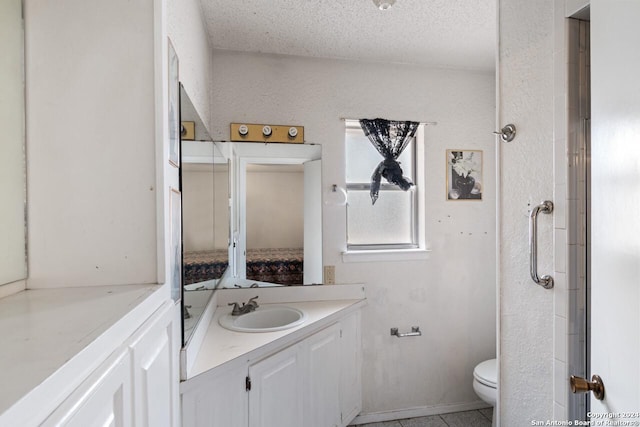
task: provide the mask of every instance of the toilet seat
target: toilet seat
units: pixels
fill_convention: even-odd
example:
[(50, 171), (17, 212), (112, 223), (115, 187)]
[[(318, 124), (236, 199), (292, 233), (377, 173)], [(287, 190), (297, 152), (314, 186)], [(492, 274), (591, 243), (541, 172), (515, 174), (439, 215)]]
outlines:
[(475, 380), (484, 385), (491, 388), (497, 388), (497, 359), (490, 359), (479, 364), (475, 367), (473, 375)]

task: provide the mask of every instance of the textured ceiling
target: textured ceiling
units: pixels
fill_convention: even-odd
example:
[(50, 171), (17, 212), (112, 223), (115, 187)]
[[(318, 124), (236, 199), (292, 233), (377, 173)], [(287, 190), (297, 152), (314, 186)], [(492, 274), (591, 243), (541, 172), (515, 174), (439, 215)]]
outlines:
[(381, 11), (369, 0), (201, 0), (207, 28), (214, 48), (241, 51), (402, 63), (461, 68), (493, 69), (496, 34), (496, 0), (399, 0), (390, 10)]

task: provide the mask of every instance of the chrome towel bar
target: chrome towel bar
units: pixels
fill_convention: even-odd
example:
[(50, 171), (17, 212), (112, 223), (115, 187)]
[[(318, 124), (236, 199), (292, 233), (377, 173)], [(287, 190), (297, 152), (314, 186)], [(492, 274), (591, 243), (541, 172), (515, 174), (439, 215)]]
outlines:
[(530, 274), (533, 281), (544, 288), (549, 289), (553, 288), (554, 284), (553, 278), (549, 275), (538, 276), (537, 267), (537, 216), (539, 212), (549, 214), (553, 212), (553, 203), (547, 200), (533, 208), (530, 214), (529, 229), (530, 266)]

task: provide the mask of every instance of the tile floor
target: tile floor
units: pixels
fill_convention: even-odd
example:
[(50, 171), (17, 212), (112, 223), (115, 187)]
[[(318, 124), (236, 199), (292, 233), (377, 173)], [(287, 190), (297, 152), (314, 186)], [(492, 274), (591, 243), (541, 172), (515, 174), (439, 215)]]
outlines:
[(364, 424), (354, 427), (491, 427), (493, 408), (484, 409), (437, 415), (422, 417)]

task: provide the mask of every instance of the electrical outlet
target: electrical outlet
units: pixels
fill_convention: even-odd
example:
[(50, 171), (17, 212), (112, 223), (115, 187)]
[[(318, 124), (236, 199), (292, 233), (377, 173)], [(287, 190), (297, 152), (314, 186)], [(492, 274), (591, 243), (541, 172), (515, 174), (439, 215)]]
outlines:
[(324, 270), (323, 275), (324, 281), (323, 279), (324, 284), (331, 285), (335, 284), (335, 266), (331, 265), (326, 265), (328, 266), (324, 266)]

